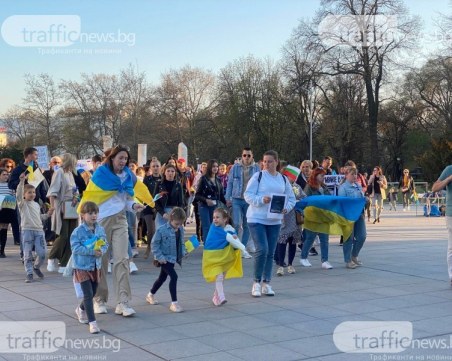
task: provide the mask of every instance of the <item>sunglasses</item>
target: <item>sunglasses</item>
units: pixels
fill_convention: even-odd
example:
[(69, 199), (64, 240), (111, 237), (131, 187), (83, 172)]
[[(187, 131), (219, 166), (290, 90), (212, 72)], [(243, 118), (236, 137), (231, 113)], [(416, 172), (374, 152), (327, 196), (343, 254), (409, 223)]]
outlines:
[(252, 156), (249, 154), (243, 154), (242, 157), (246, 157), (250, 158)]

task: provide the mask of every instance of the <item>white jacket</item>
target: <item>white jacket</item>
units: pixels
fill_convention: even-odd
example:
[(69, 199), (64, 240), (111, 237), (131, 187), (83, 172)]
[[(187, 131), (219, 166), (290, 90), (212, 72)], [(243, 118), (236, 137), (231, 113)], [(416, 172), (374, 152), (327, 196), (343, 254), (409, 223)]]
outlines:
[[(267, 218), (268, 208), (270, 207), (270, 203), (266, 204), (262, 201), (264, 196), (270, 196), (273, 194), (284, 194), (287, 196), (286, 207), (287, 213), (295, 207), (296, 199), (291, 185), (287, 177), (284, 181), (284, 176), (278, 172), (274, 177), (268, 171), (264, 171), (255, 173), (250, 180), (245, 191), (244, 196), (246, 201), (249, 205), (247, 212), (247, 223), (258, 223), (268, 225), (277, 225), (282, 223), (282, 220), (276, 219), (271, 219)], [(259, 176), (261, 173), (262, 175), (260, 182), (258, 182)]]

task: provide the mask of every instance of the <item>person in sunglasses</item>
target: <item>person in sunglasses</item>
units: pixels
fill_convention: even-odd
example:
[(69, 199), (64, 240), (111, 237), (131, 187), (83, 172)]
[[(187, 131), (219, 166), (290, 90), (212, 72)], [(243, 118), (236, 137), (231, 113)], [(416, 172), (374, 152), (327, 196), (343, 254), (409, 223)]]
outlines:
[[(247, 223), (246, 213), (249, 205), (244, 198), (244, 193), (247, 186), (248, 182), (255, 173), (260, 171), (259, 165), (254, 162), (253, 153), (250, 147), (245, 147), (242, 151), (242, 156), (241, 160), (233, 165), (228, 175), (228, 183), (227, 183), (225, 199), (228, 207), (232, 207), (232, 218), (234, 226), (238, 233), (241, 228), (242, 232), (240, 238), (246, 247), (250, 236), (250, 235)], [(248, 251), (253, 251), (249, 246)]]

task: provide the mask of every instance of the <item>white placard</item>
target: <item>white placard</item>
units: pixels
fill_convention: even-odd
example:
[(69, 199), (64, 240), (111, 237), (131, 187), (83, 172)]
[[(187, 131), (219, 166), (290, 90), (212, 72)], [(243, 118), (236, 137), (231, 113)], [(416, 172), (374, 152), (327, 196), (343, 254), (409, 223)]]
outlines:
[(280, 213), (272, 211), (272, 202), (274, 201), (274, 197), (279, 197), (277, 198), (283, 197), (284, 199), (284, 204), (283, 209), (287, 208), (286, 207), (287, 200), (287, 196), (284, 194), (271, 194), (271, 200), (269, 204), (268, 203), (267, 217), (268, 219), (281, 220), (283, 219), (284, 215), (283, 213)]
[(50, 169), (49, 164), (49, 160), (48, 147), (46, 146), (35, 146), (38, 152), (38, 157), (37, 162), (40, 168), (44, 170), (48, 170)]

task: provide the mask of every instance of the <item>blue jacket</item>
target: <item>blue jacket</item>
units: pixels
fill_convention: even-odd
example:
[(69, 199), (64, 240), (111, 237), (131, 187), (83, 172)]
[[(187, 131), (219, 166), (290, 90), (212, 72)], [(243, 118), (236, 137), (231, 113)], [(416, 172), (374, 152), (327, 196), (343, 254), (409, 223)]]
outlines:
[[(105, 240), (106, 242), (106, 234), (104, 228), (96, 223), (94, 232), (84, 223), (73, 230), (70, 240), (71, 245), (73, 264), (73, 268), (88, 271), (92, 271), (96, 268), (101, 270), (102, 257), (96, 257), (93, 249), (86, 248), (83, 243), (89, 239), (94, 235)], [(102, 255), (108, 250), (108, 243), (101, 248)]]
[(338, 196), (344, 196), (354, 198), (363, 198), (364, 196), (361, 185), (356, 182), (352, 184), (352, 183), (346, 181), (340, 185), (338, 191)]
[(151, 245), (152, 253), (154, 254), (154, 258), (159, 261), (164, 261), (172, 263), (179, 263), (181, 266), (181, 259), (186, 253), (184, 242), (184, 228), (182, 227), (179, 228), (180, 233), (179, 252), (179, 259), (177, 259), (176, 235), (176, 231), (168, 222), (163, 225), (157, 229), (152, 239)]
[[(228, 180), (225, 197), (228, 202), (234, 198), (241, 198), (244, 191), (242, 188), (243, 186), (243, 165), (240, 163), (235, 163), (231, 169), (228, 175)], [(259, 165), (255, 163), (250, 166), (250, 180), (253, 174), (260, 171)]]

